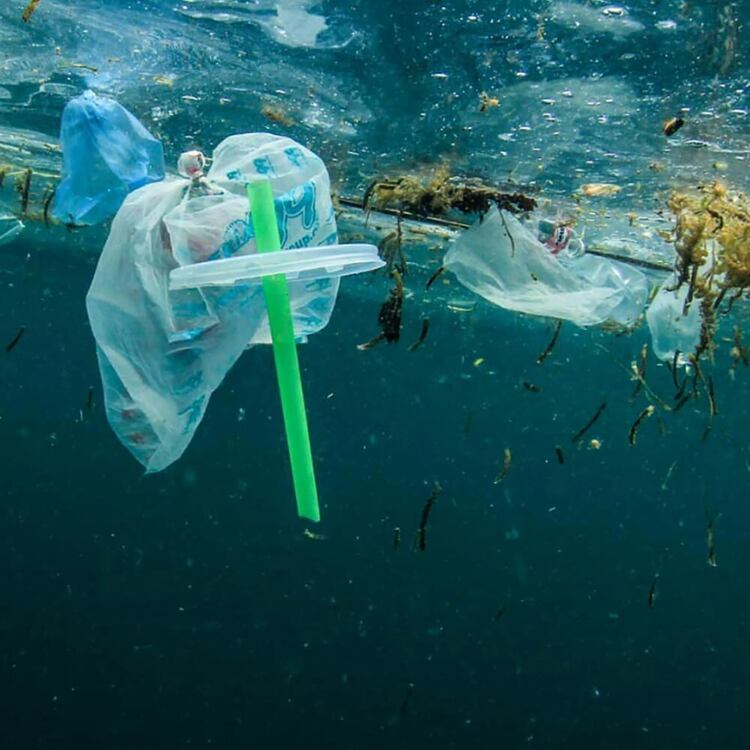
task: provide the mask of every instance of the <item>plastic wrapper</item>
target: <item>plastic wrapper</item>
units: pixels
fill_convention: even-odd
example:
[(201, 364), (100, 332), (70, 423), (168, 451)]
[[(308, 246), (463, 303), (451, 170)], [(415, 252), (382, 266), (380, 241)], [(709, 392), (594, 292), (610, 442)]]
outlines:
[[(327, 171), (319, 157), (290, 139), (264, 134), (249, 134), (229, 137), (219, 145), (205, 180), (174, 179), (140, 188), (127, 198), (114, 220), (87, 297), (88, 314), (97, 345), (108, 420), (118, 437), (149, 472), (163, 469), (178, 458), (187, 447), (207, 407), (210, 396), (247, 345), (272, 342), (261, 284), (169, 291), (169, 272), (176, 267), (206, 260), (255, 252), (253, 227), (246, 192), (247, 181), (261, 175), (271, 179), (283, 249), (335, 243), (336, 227)], [(338, 290), (338, 279), (323, 278), (289, 283), (295, 335), (302, 338), (323, 328), (330, 318)]]
[(63, 112), (60, 138), (64, 160), (63, 178), (57, 189), (52, 213), (54, 217), (65, 224), (94, 225), (112, 217), (130, 192), (150, 183), (164, 179), (165, 171), (162, 146), (134, 116), (114, 100), (87, 91), (69, 102)]
[(559, 260), (538, 240), (533, 232), (510, 213), (493, 208), (483, 219), (460, 236), (445, 255), (444, 268), (453, 272), (464, 286), (495, 305), (519, 312), (568, 320), (580, 326), (591, 326), (611, 322), (627, 326), (637, 321), (648, 298), (648, 281), (643, 273), (622, 263), (591, 255), (584, 255), (564, 263)]

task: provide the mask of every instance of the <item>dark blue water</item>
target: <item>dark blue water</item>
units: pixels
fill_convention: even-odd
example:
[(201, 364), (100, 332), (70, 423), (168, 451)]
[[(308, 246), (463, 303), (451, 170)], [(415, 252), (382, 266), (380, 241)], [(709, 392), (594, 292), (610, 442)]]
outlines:
[[(425, 279), (408, 275), (402, 341), (363, 352), (355, 347), (376, 334), (378, 309), (390, 285), (385, 276), (344, 281), (331, 324), (299, 350), (324, 521), (315, 527), (296, 518), (271, 349), (250, 349), (227, 375), (186, 454), (167, 471), (147, 477), (110, 431), (104, 414), (95, 349), (83, 304), (104, 234), (35, 227), (2, 250), (2, 342), (27, 326), (16, 348), (0, 355), (0, 445), (4, 459), (0, 511), (0, 671), (0, 739), (6, 748), (381, 748), (745, 748), (750, 611), (745, 583), (750, 573), (747, 425), (750, 370), (729, 371), (732, 326), (747, 323), (743, 309), (722, 323), (712, 373), (719, 412), (706, 439), (707, 405), (703, 398), (645, 421), (632, 447), (627, 430), (648, 402), (626, 372), (649, 337), (644, 326), (624, 335), (564, 325), (558, 344), (542, 366), (534, 363), (553, 333), (552, 321), (523, 317), (480, 303), (474, 313), (455, 314), (420, 292)], [(216, 115), (210, 58), (264, 38), (273, 58), (298, 71), (301, 89), (312, 69), (322, 87), (335, 81), (353, 100), (329, 90), (334, 120), (351, 108), (370, 111), (352, 135), (302, 123), (290, 133), (324, 155), (335, 178), (354, 186), (378, 171), (448, 157), (487, 176), (506, 175), (506, 162), (483, 162), (504, 122), (474, 122), (477, 92), (513, 86), (519, 66), (534, 82), (600, 77), (626, 85), (633, 96), (604, 133), (589, 118), (549, 142), (535, 132), (533, 143), (563, 143), (540, 167), (524, 160), (524, 144), (508, 146), (509, 160), (538, 177), (539, 186), (566, 196), (583, 179), (615, 179), (634, 186), (658, 148), (668, 168), (643, 180), (708, 177), (717, 157), (744, 176), (743, 163), (715, 153), (695, 162), (661, 152), (642, 115), (659, 103), (656, 125), (676, 106), (743, 106), (746, 37), (730, 70), (709, 50), (728, 33), (717, 16), (728, 8), (743, 24), (741, 3), (641, 2), (627, 6), (644, 31), (621, 36), (608, 30), (582, 39), (575, 27), (547, 20), (547, 42), (537, 41), (537, 16), (549, 3), (321, 3), (330, 45), (355, 36), (342, 49), (285, 48), (257, 26), (178, 20), (203, 42), (159, 32), (182, 66), (189, 51), (211, 103), (191, 104), (161, 124), (150, 108), (189, 89), (177, 82), (174, 94), (143, 81), (119, 78), (111, 86), (175, 151), (247, 128), (242, 102)], [(0, 113), (2, 127), (29, 127), (53, 137), (62, 101), (25, 114), (14, 99)], [(747, 149), (747, 128), (726, 115), (706, 139)], [(658, 395), (671, 402), (674, 388), (669, 370), (650, 357), (646, 379)], [(232, 72), (233, 85), (276, 87), (271, 69), (242, 72), (248, 61)], [(443, 487), (429, 518), (424, 552), (413, 546), (422, 510), (436, 483)], [(431, 316), (430, 334), (420, 350), (408, 352), (424, 314)], [(603, 401), (607, 409), (579, 444), (570, 440)], [(129, 12), (162, 14), (176, 24), (174, 10), (119, 2)], [(714, 517), (717, 567), (707, 565), (707, 523)], [(430, 74), (443, 71), (457, 79), (453, 99)], [(45, 24), (43, 0), (37, 13), (47, 49), (57, 31)], [(15, 98), (34, 76), (30, 71), (7, 83)], [(525, 93), (508, 104), (509, 116), (524, 119)], [(673, 38), (655, 29), (656, 20), (677, 19)], [(512, 451), (512, 466), (498, 485), (505, 447)], [(482, 62), (492, 52), (511, 62), (488, 69)], [(158, 71), (151, 51), (141, 60), (149, 77)], [(610, 147), (620, 155), (615, 167), (601, 154)], [(254, 98), (252, 126), (263, 127)], [(62, 29), (75, 37), (75, 19)]]

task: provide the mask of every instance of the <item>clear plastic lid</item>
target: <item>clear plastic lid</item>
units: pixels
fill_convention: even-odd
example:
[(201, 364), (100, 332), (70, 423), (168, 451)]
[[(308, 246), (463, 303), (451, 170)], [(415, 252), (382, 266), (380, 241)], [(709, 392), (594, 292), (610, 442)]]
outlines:
[(325, 277), (340, 277), (378, 269), (385, 265), (374, 245), (364, 244), (343, 244), (292, 249), (276, 252), (237, 256), (183, 266), (170, 272), (169, 286), (171, 290), (176, 290), (210, 286), (231, 286), (238, 283), (260, 283), (264, 276), (283, 274), (290, 280), (312, 280)]

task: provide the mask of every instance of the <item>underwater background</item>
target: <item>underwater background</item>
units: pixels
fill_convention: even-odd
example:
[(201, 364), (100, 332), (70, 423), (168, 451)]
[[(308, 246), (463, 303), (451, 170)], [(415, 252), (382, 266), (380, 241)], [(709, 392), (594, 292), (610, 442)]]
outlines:
[[(323, 520), (318, 526), (296, 518), (271, 348), (254, 346), (228, 372), (184, 457), (164, 472), (146, 476), (105, 422), (95, 348), (83, 302), (109, 227), (75, 230), (31, 221), (16, 240), (0, 248), (3, 342), (25, 325), (23, 337), (0, 357), (1, 520), (0, 739), (7, 748), (261, 747), (266, 748), (568, 748), (746, 747), (749, 645), (748, 371), (729, 357), (733, 327), (747, 327), (743, 302), (720, 325), (712, 372), (718, 411), (709, 434), (704, 400), (645, 421), (633, 446), (627, 431), (648, 401), (634, 387), (629, 368), (650, 338), (645, 324), (626, 333), (564, 325), (549, 357), (537, 364), (555, 329), (553, 321), (510, 313), (475, 297), (448, 276), (424, 291), (441, 254), (430, 239), (408, 243), (402, 341), (363, 352), (356, 347), (377, 333), (378, 310), (392, 283), (383, 272), (344, 280), (329, 327), (299, 348)], [(44, 174), (60, 172), (57, 132), (64, 103), (89, 87), (120, 100), (164, 143), (169, 167), (189, 147), (208, 151), (233, 132), (271, 131), (297, 139), (325, 159), (337, 194), (359, 198), (372, 179), (447, 165), (455, 173), (518, 186), (565, 208), (581, 183), (615, 183), (621, 190), (607, 202), (583, 206), (588, 239), (669, 266), (675, 251), (653, 230), (670, 192), (721, 178), (737, 190), (748, 189), (748, 6), (741, 2), (635, 0), (619, 6), (597, 2), (320, 2), (42, 0), (27, 24), (20, 19), (27, 2), (5, 1), (0, 9), (0, 156)], [(651, 390), (671, 399), (672, 374), (652, 356), (646, 369)], [(437, 482), (442, 489), (430, 513), (424, 551), (413, 544), (423, 509)], [(686, 123), (678, 138), (665, 140), (661, 124), (682, 110)], [(571, 440), (604, 401), (606, 407), (583, 441)], [(14, 213), (18, 197), (9, 183), (0, 192), (3, 210)], [(412, 352), (423, 316), (430, 316), (429, 336)], [(707, 565), (707, 528), (714, 536), (716, 566)], [(480, 113), (481, 92), (497, 97), (499, 105)], [(506, 447), (513, 461), (499, 483)]]

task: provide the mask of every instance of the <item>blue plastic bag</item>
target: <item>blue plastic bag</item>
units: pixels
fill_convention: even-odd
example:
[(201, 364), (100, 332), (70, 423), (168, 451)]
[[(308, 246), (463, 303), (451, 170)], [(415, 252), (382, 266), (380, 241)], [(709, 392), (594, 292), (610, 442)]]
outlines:
[(129, 112), (114, 100), (87, 91), (68, 103), (63, 112), (60, 137), (64, 160), (63, 178), (57, 189), (52, 215), (64, 224), (91, 225), (102, 222), (115, 214), (129, 193), (147, 184), (164, 180), (165, 168), (162, 144)]

